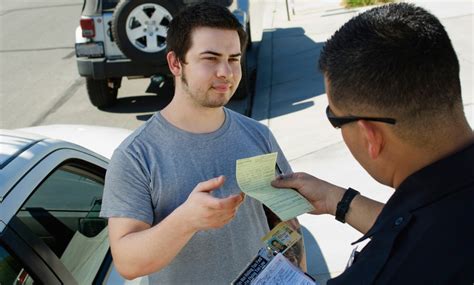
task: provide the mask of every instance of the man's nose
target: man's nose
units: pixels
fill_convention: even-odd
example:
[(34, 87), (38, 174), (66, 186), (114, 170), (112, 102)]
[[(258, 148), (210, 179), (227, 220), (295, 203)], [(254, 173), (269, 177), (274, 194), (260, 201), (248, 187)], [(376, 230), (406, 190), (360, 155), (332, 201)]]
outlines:
[(222, 78), (229, 78), (233, 77), (233, 71), (231, 66), (229, 62), (225, 61), (225, 62), (220, 63), (217, 70), (217, 77)]

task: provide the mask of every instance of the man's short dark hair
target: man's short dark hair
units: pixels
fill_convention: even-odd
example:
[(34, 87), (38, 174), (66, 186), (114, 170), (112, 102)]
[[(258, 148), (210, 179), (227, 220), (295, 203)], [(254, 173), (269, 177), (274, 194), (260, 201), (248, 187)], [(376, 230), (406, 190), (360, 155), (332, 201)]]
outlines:
[(327, 41), (320, 55), (319, 66), (328, 80), (328, 93), (335, 106), (358, 112), (351, 115), (367, 115), (359, 112), (368, 111), (377, 112), (384, 116), (396, 118), (401, 123), (427, 125), (436, 114), (448, 114), (462, 109), (462, 103), (458, 60), (450, 40), (443, 26), (437, 18), (425, 10), (410, 4), (400, 3), (376, 7), (353, 18), (344, 25)]
[(185, 63), (185, 55), (191, 47), (191, 37), (194, 29), (202, 27), (206, 27), (231, 30), (235, 30), (239, 35), (241, 50), (243, 52), (247, 42), (247, 34), (237, 19), (228, 9), (220, 5), (206, 2), (202, 2), (188, 7), (178, 13), (171, 22), (167, 35), (167, 51), (173, 51), (177, 56), (180, 61)]

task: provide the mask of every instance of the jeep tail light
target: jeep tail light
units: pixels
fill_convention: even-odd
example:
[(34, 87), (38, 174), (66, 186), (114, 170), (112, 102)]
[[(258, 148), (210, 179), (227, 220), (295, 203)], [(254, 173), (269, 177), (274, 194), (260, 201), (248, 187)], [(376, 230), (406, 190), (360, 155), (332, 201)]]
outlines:
[(82, 31), (82, 36), (85, 38), (92, 38), (95, 36), (95, 32), (94, 21), (92, 18), (83, 18), (81, 19), (80, 20), (80, 24)]

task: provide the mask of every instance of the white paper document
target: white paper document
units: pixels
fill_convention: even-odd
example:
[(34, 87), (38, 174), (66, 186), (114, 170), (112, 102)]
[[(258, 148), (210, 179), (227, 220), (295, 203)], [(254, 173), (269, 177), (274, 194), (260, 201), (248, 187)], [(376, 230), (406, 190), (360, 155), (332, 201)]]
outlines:
[(303, 273), (299, 268), (294, 265), (280, 253), (277, 254), (265, 268), (256, 278), (252, 280), (251, 285), (316, 285), (315, 281)]

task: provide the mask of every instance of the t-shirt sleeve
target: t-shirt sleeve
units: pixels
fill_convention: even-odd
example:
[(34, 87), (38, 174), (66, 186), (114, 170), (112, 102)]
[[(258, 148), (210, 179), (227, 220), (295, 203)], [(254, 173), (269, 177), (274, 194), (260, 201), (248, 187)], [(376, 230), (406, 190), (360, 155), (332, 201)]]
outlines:
[(106, 175), (102, 205), (100, 217), (126, 217), (142, 221), (148, 224), (152, 225), (154, 219), (150, 186), (150, 176), (144, 166), (137, 157), (127, 150), (119, 148), (114, 153), (108, 168)]
[(271, 151), (272, 152), (276, 152), (278, 153), (277, 160), (277, 164), (280, 169), (282, 172), (282, 174), (288, 174), (293, 173), (293, 172), (290, 165), (285, 156), (274, 136), (270, 130), (269, 132), (269, 140)]

